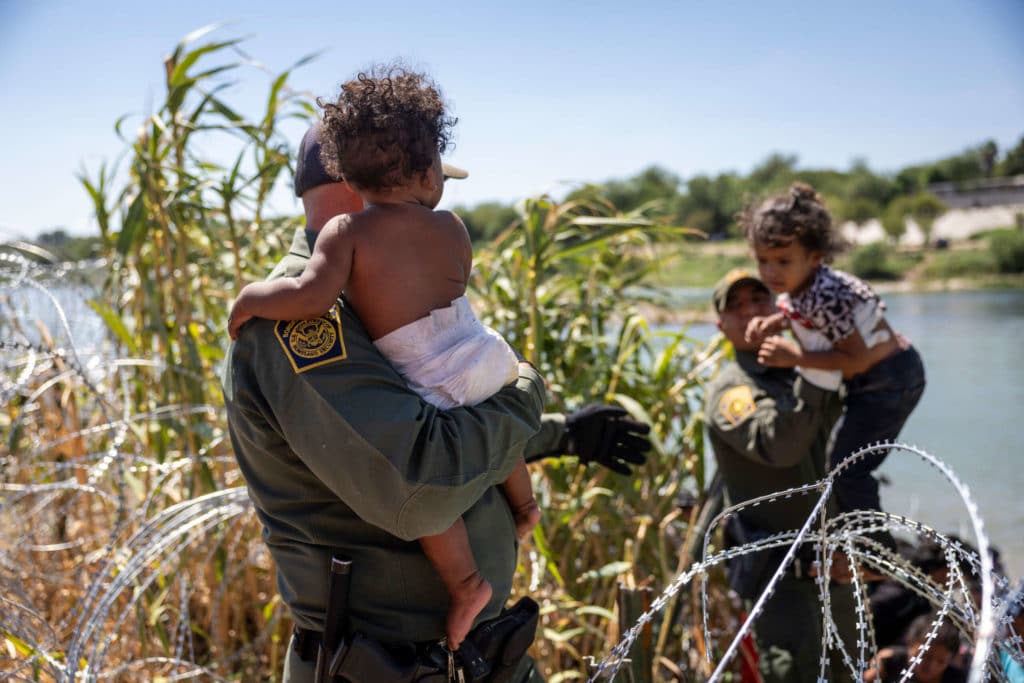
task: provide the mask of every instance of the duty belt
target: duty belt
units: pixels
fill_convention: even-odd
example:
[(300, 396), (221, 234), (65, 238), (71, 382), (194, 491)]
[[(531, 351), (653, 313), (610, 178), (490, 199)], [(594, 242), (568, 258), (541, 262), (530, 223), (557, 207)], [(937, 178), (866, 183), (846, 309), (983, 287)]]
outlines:
[[(422, 643), (404, 642), (385, 644), (358, 633), (348, 635), (334, 652), (327, 652), (326, 680), (352, 683), (441, 683), (448, 681), (475, 683), (502, 683), (510, 678), (535, 637), (539, 611), (537, 603), (524, 596), (512, 607), (496, 618), (474, 628), (456, 651), (448, 650), (443, 641)], [(315, 661), (323, 636), (321, 632), (296, 627), (294, 631), (294, 649), (299, 658), (305, 661)]]

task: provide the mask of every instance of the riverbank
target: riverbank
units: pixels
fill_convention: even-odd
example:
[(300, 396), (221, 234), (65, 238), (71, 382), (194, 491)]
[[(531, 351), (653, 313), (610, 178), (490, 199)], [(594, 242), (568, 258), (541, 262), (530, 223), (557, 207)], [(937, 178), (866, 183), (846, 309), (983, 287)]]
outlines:
[[(941, 249), (902, 248), (876, 243), (854, 249), (838, 258), (834, 267), (854, 273), (868, 282), (881, 294), (1001, 290), (1024, 290), (1024, 272), (1001, 273), (990, 239), (993, 234), (1013, 234), (1003, 230), (952, 244)], [(757, 269), (745, 241), (737, 240), (712, 242), (687, 242), (682, 245), (660, 245), (656, 248), (662, 266), (648, 279), (648, 284), (668, 293), (668, 302), (665, 306), (649, 305), (641, 307), (641, 311), (653, 324), (680, 324), (715, 321), (709, 303), (711, 287), (732, 268)]]
[[(963, 277), (944, 279), (926, 279), (891, 281), (870, 281), (872, 286), (880, 295), (955, 292), (974, 292), (1012, 290), (1024, 290), (1024, 275), (994, 275), (985, 276)], [(665, 287), (669, 295), (669, 304), (664, 306), (648, 304), (638, 306), (638, 311), (653, 325), (677, 325), (699, 323), (714, 324), (716, 319), (710, 303), (711, 285), (704, 287), (685, 287), (681, 288)]]

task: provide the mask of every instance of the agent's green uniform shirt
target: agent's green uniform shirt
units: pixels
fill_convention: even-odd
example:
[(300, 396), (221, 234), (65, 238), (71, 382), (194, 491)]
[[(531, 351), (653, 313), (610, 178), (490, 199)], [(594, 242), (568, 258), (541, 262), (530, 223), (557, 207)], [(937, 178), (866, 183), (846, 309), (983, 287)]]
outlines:
[[(276, 563), (279, 590), (299, 627), (323, 630), (330, 557), (337, 552), (353, 560), (348, 611), (349, 629), (383, 641), (423, 641), (442, 637), (449, 596), (415, 539), (444, 531), (462, 515), (479, 569), (495, 591), (478, 620), (496, 617), (509, 595), (516, 562), (515, 528), (508, 504), (496, 485), (506, 478), (520, 455), (555, 450), (565, 426), (558, 418), (541, 419), (544, 396), (543, 378), (524, 365), (518, 380), (481, 404), (442, 412), (417, 396), (378, 351), (349, 307), (341, 298), (330, 313), (314, 321), (295, 322), (252, 320), (229, 350), (223, 382), (233, 447), (263, 528), (263, 537)], [(289, 252), (270, 277), (297, 276), (306, 265), (316, 235), (298, 230)]]
[[(826, 448), (832, 427), (840, 415), (842, 406), (836, 392), (827, 391), (806, 382), (790, 369), (765, 367), (758, 363), (755, 354), (737, 351), (736, 362), (727, 364), (707, 388), (705, 403), (705, 413), (717, 464), (732, 503), (819, 481), (826, 475)], [(743, 510), (744, 520), (759, 529), (771, 533), (800, 528), (812, 511), (817, 496), (794, 496), (788, 499)]]
[[(806, 382), (790, 369), (762, 367), (753, 353), (736, 351), (736, 362), (727, 364), (706, 389), (705, 414), (716, 461), (731, 504), (819, 481), (826, 475), (826, 451), (831, 431), (843, 408), (837, 394)], [(785, 574), (754, 625), (760, 671), (766, 683), (818, 682), (822, 616), (817, 584), (811, 579)], [(746, 526), (769, 533), (800, 529), (810, 514), (820, 495), (814, 492), (746, 508), (740, 513)], [(850, 653), (855, 642), (854, 597), (850, 587), (834, 585), (829, 589), (833, 615)], [(841, 659), (833, 652), (826, 678), (830, 681), (852, 680), (841, 664)]]

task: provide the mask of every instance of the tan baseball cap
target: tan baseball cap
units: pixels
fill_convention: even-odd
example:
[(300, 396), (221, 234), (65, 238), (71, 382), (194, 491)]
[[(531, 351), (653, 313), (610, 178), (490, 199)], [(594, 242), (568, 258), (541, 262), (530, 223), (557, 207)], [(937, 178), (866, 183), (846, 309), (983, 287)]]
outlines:
[(712, 292), (712, 300), (716, 313), (721, 313), (725, 306), (729, 294), (733, 288), (741, 284), (752, 284), (769, 293), (768, 288), (759, 278), (756, 274), (751, 271), (746, 269), (738, 268), (730, 271), (721, 279), (715, 285)]
[(469, 174), (467, 170), (461, 168), (444, 162), (442, 162), (443, 175), (445, 180), (450, 179), (463, 179), (467, 178)]

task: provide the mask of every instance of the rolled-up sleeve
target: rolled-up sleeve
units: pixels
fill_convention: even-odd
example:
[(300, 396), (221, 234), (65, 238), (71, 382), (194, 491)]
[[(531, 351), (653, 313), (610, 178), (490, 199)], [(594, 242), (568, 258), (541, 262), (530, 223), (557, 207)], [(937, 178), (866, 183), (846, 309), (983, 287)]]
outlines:
[(566, 415), (559, 413), (550, 413), (542, 416), (542, 422), (539, 430), (530, 440), (524, 449), (524, 458), (529, 462), (554, 454), (558, 454), (566, 437)]

